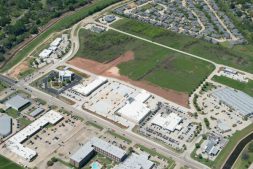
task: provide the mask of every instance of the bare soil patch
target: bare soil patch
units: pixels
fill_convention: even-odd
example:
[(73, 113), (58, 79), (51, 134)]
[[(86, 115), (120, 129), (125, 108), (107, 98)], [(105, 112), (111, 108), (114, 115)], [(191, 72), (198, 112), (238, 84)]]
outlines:
[(12, 78), (17, 79), (18, 79), (20, 72), (23, 72), (29, 69), (29, 65), (28, 61), (24, 61), (18, 65), (12, 70), (11, 71), (8, 75)]
[(130, 79), (126, 76), (120, 75), (119, 70), (117, 67), (120, 63), (127, 62), (134, 59), (134, 53), (130, 51), (127, 52), (116, 59), (108, 63), (101, 63), (92, 60), (79, 57), (77, 57), (67, 62), (70, 64), (82, 69), (89, 71), (98, 75), (102, 75), (104, 76), (111, 77), (124, 81), (133, 85), (144, 89), (166, 99), (185, 107), (189, 107), (188, 102), (189, 97), (188, 94), (182, 92), (178, 92), (174, 90), (166, 89), (160, 87), (143, 80), (137, 81), (132, 80)]
[(76, 57), (68, 62), (68, 63), (77, 67), (82, 68), (89, 71), (94, 73), (97, 74), (102, 74), (113, 67), (115, 67), (121, 63), (126, 62), (127, 62), (134, 59), (134, 53), (130, 51), (127, 52), (113, 60), (113, 61), (106, 63), (106, 64), (95, 61), (81, 57)]

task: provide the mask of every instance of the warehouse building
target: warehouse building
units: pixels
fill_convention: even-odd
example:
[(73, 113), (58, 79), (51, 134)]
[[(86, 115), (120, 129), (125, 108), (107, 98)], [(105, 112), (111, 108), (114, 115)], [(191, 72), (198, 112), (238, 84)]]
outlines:
[(107, 142), (96, 137), (94, 137), (70, 157), (70, 163), (76, 167), (80, 168), (84, 166), (85, 164), (89, 162), (89, 160), (96, 154), (94, 153), (99, 153), (117, 162), (121, 162), (122, 161), (126, 158), (127, 154), (126, 151), (123, 150)]
[(149, 155), (147, 154), (143, 154), (145, 153), (140, 154), (132, 153), (124, 162), (114, 167), (113, 169), (152, 169), (155, 165), (155, 163), (149, 160)]
[(4, 114), (3, 114), (1, 115), (0, 116), (0, 138), (2, 138), (6, 137), (11, 134), (12, 130), (12, 121), (11, 117), (8, 116)]
[(77, 92), (85, 96), (88, 96), (89, 95), (97, 89), (108, 81), (107, 78), (99, 76), (99, 77), (90, 83), (86, 86), (82, 85), (84, 84), (79, 84), (73, 87), (72, 89)]
[(26, 160), (29, 161), (30, 161), (36, 157), (37, 156), (37, 152), (33, 150), (28, 147), (23, 146), (22, 143), (35, 134), (39, 131), (45, 126), (50, 123), (51, 124), (53, 125), (60, 121), (63, 117), (62, 115), (52, 110), (51, 110), (35, 121), (33, 122), (6, 141), (6, 145), (9, 150), (14, 153)]
[(181, 130), (182, 126), (181, 126), (178, 124), (182, 122), (182, 118), (178, 116), (178, 115), (174, 113), (169, 113), (171, 114), (156, 114), (156, 116), (151, 120), (151, 124), (153, 124), (161, 127), (166, 130), (173, 132), (176, 130)]
[(221, 88), (219, 89), (218, 89), (212, 93), (212, 96), (217, 99), (222, 103), (234, 110), (238, 111), (242, 116), (249, 116), (253, 114), (253, 98), (250, 96), (240, 91), (230, 88)]
[(125, 106), (122, 107), (118, 112), (119, 115), (136, 124), (140, 123), (151, 111), (144, 102), (146, 102), (151, 96), (151, 94), (144, 90), (143, 90), (134, 98), (132, 98), (128, 99), (128, 101)]
[(12, 108), (18, 111), (25, 108), (26, 107), (31, 103), (30, 100), (26, 99), (19, 95), (17, 95), (11, 98), (5, 102), (6, 107), (11, 108)]

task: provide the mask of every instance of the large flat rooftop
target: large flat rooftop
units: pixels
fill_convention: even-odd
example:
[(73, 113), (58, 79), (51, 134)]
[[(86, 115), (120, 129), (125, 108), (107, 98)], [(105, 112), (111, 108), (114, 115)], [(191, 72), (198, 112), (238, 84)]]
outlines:
[(212, 93), (213, 96), (217, 98), (224, 103), (230, 107), (233, 108), (241, 114), (241, 115), (246, 116), (252, 114), (253, 114), (253, 98), (250, 96), (240, 91), (230, 88), (220, 88)]
[(5, 102), (5, 105), (8, 107), (10, 107), (16, 110), (18, 110), (24, 106), (30, 103), (30, 100), (26, 99), (19, 95), (15, 95), (17, 96), (14, 96)]

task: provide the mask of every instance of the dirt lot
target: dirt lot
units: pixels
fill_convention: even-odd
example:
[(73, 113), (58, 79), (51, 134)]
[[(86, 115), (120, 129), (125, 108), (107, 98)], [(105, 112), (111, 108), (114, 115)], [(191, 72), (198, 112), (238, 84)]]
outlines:
[(18, 65), (13, 69), (11, 71), (8, 75), (13, 78), (16, 79), (18, 79), (19, 75), (20, 72), (24, 72), (24, 71), (29, 69), (29, 65), (28, 61), (24, 61)]
[(85, 68), (85, 70), (87, 70), (96, 74), (102, 74), (107, 71), (111, 68), (116, 66), (121, 63), (129, 61), (134, 59), (134, 53), (130, 51), (129, 51), (110, 62), (105, 64), (103, 63), (99, 63), (99, 62), (88, 59), (83, 58), (79, 57), (76, 57), (68, 62), (70, 64), (80, 68)]
[(119, 79), (144, 89), (148, 91), (156, 94), (166, 99), (174, 102), (185, 107), (188, 107), (188, 96), (186, 93), (174, 91), (175, 90), (164, 89), (158, 86), (156, 86), (146, 81), (136, 81), (132, 80), (125, 76), (123, 76), (119, 74), (119, 69), (116, 67), (121, 63), (126, 62), (134, 59), (134, 53), (130, 51), (129, 51), (125, 53), (125, 54), (110, 62), (105, 64), (101, 63), (88, 59), (77, 57), (76, 57), (68, 62), (68, 63), (77, 67), (94, 73), (100, 75), (102, 75)]

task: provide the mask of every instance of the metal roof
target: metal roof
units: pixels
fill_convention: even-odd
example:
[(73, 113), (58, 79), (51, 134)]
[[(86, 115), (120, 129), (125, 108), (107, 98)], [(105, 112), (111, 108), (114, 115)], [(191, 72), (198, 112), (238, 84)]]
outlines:
[(75, 152), (70, 158), (72, 160), (78, 163), (79, 163), (87, 156), (94, 151), (94, 149), (90, 143), (89, 141), (88, 143), (87, 143)]
[(0, 136), (6, 137), (7, 136), (11, 133), (12, 125), (12, 121), (11, 117), (10, 117), (6, 115), (1, 115), (0, 118), (0, 125), (1, 123), (0, 128)]
[(125, 151), (120, 148), (108, 143), (108, 142), (105, 141), (96, 137), (95, 137), (91, 140), (91, 144), (96, 147), (103, 150), (104, 151), (114, 156), (116, 156), (116, 157), (121, 159), (122, 158), (126, 155), (126, 151)]
[(17, 95), (13, 97), (5, 102), (5, 105), (8, 107), (10, 107), (17, 110), (29, 103), (30, 103), (30, 100), (26, 99), (19, 95)]
[(130, 100), (128, 100), (127, 104), (122, 107), (118, 112), (121, 116), (135, 123), (138, 123), (144, 119), (151, 110), (150, 110), (144, 102), (148, 100), (151, 96), (151, 94), (144, 90), (142, 90), (134, 99)]
[(43, 112), (44, 112), (45, 109), (41, 108), (38, 108), (36, 109), (32, 112), (29, 114), (33, 117), (35, 117)]
[(35, 133), (39, 131), (42, 128), (49, 123), (51, 124), (55, 124), (56, 123), (63, 118), (63, 116), (57, 112), (56, 112), (53, 110), (48, 111), (48, 112), (38, 119), (34, 121), (26, 127), (20, 131), (18, 132), (9, 139), (6, 142), (7, 148), (14, 153), (20, 156), (29, 161), (34, 157), (36, 156), (37, 152), (26, 146), (22, 145), (22, 141), (23, 142)]
[(174, 132), (175, 128), (176, 130), (179, 125), (180, 128), (179, 124), (182, 120), (182, 118), (176, 114), (175, 113), (171, 113), (168, 115), (160, 114), (156, 114), (154, 118), (151, 121), (151, 123), (159, 126), (163, 128), (164, 129)]
[(250, 96), (240, 91), (230, 88), (222, 88), (213, 92), (212, 95), (216, 97), (226, 104), (227, 105), (233, 108), (239, 112), (244, 116), (245, 116), (249, 115), (253, 113), (253, 98)]
[(100, 76), (99, 77), (90, 83), (86, 86), (82, 85), (83, 84), (79, 84), (73, 87), (73, 91), (74, 90), (79, 93), (81, 93), (81, 94), (86, 96), (90, 94), (99, 87), (104, 84), (108, 81), (107, 78)]
[(129, 157), (122, 163), (115, 167), (113, 168), (116, 169), (150, 169), (154, 166), (154, 162), (153, 162), (148, 159), (149, 155), (143, 154), (137, 155), (139, 154), (133, 153), (132, 153), (130, 157)]
[(108, 153), (121, 159), (122, 158), (126, 155), (126, 151), (123, 150), (118, 147), (114, 146), (115, 145), (110, 144), (107, 142), (96, 137), (94, 137), (83, 146), (70, 157), (74, 161), (79, 163), (80, 162), (87, 156), (94, 151), (94, 147), (96, 147)]

